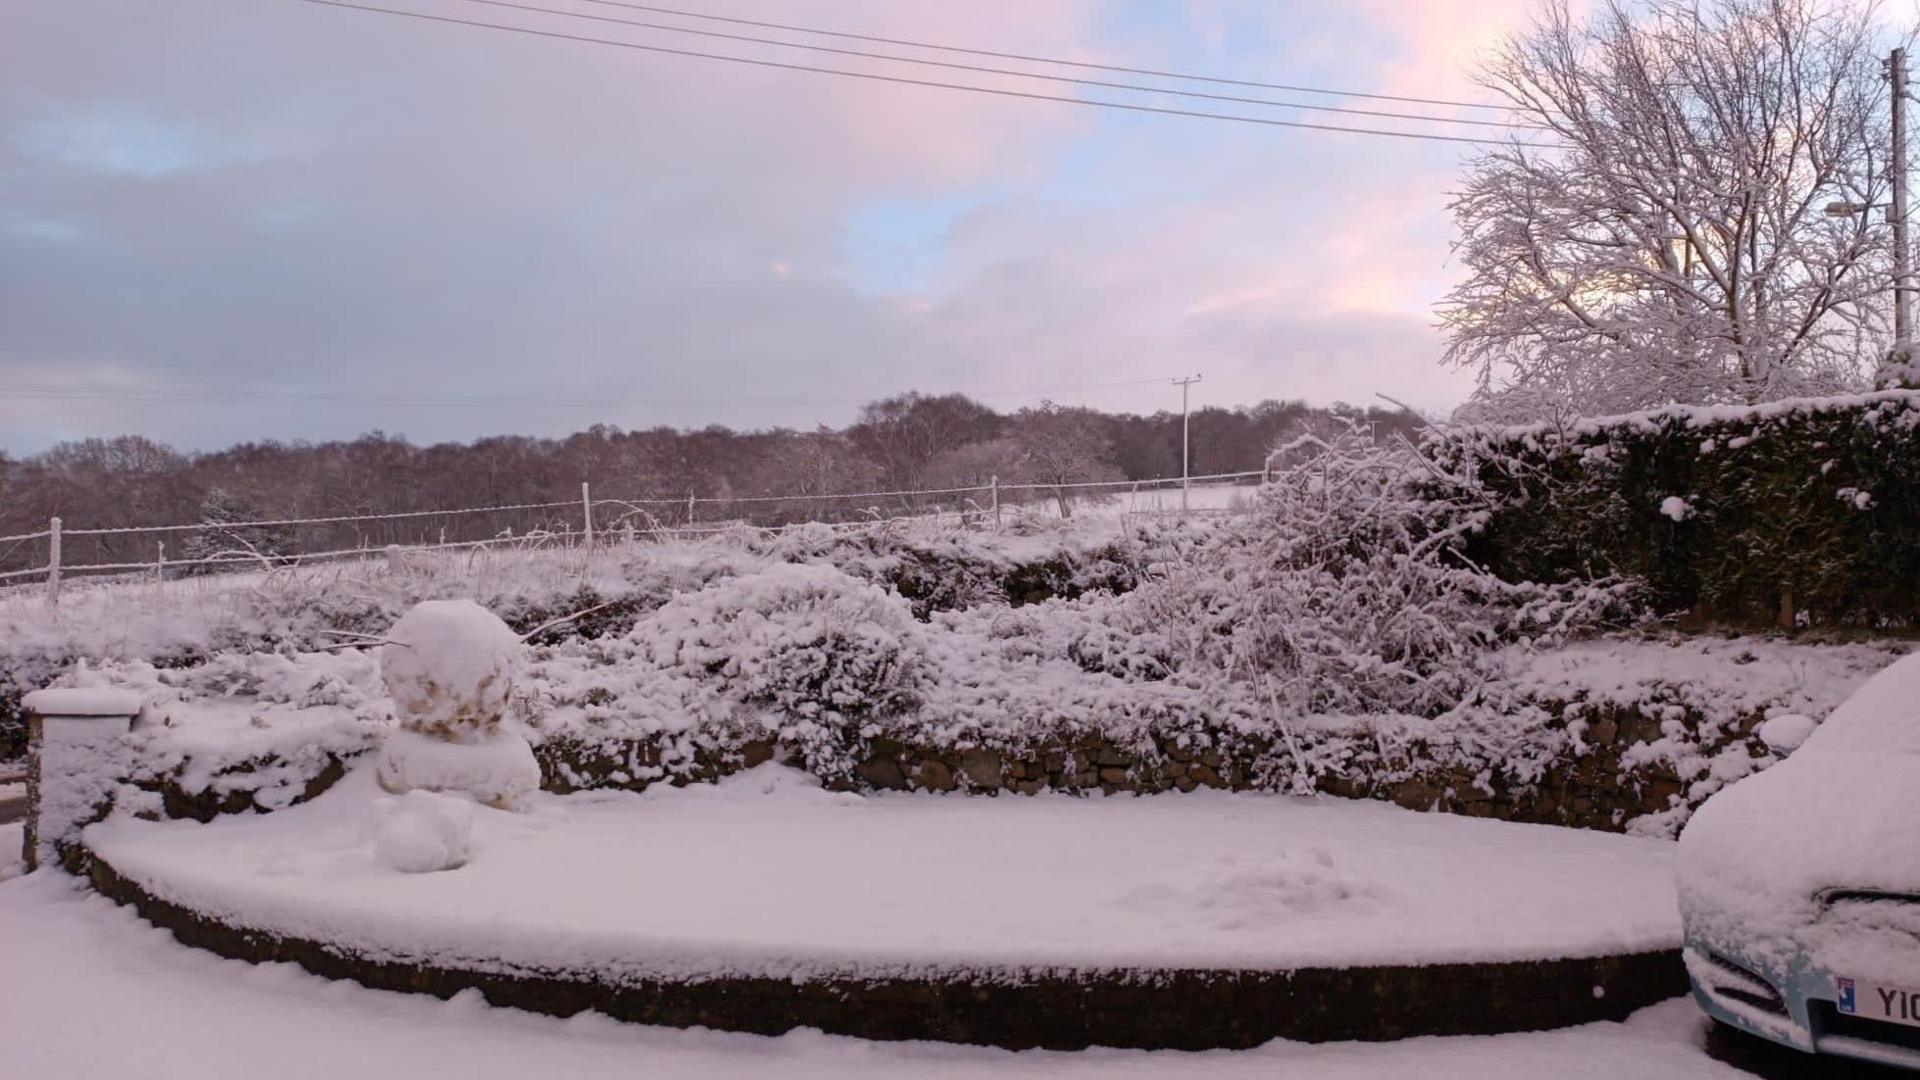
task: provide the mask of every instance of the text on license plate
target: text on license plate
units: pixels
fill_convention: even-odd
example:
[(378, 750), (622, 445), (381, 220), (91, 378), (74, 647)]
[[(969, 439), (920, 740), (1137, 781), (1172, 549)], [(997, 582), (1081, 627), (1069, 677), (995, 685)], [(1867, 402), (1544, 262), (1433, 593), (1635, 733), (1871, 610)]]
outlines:
[(1836, 978), (1836, 1005), (1839, 1013), (1910, 1026), (1920, 1027), (1920, 989), (1886, 987), (1845, 978)]

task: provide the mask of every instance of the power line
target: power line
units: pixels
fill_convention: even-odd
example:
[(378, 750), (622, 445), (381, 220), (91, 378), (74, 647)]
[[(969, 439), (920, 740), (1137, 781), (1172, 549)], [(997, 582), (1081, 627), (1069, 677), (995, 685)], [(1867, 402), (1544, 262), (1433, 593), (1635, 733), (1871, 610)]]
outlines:
[(1473, 120), (1427, 114), (1315, 104), (1159, 87), (1148, 85), (1022, 71), (1009, 68), (945, 61), (810, 44), (563, 10), (504, 0), (466, 0), (473, 4), (724, 40), (797, 49), (854, 57), (1077, 85), (1251, 105), (1428, 122), (1540, 131), (1550, 130), (1540, 125), (1496, 120)]
[(784, 70), (799, 71), (875, 81), (970, 92), (1018, 99), (1057, 102), (1150, 114), (1205, 119), (1273, 127), (1311, 130), (1463, 144), (1556, 149), (1555, 144), (1388, 130), (1284, 120), (1053, 95), (1018, 90), (970, 85), (711, 53), (490, 22), (335, 0), (296, 0), (308, 4), (411, 18), (425, 21), (487, 29), (553, 39)]
[(1513, 111), (1514, 106), (1339, 90), (1190, 74), (940, 44), (821, 29), (612, 0), (584, 0), (588, 3), (674, 16), (883, 44), (897, 45), (996, 58), (1227, 85), (1460, 108)]
[[(220, 390), (180, 385), (130, 389), (76, 387), (41, 383), (0, 384), (0, 393), (11, 399), (97, 401), (124, 403), (181, 402), (203, 404), (276, 404), (433, 407), (497, 407), (624, 408), (671, 409), (736, 405), (743, 402), (767, 405), (823, 406), (868, 403), (873, 397), (740, 397), (665, 400), (631, 396), (605, 396), (581, 398), (498, 395), (435, 396), (431, 395), (362, 395), (321, 391)], [(1161, 378), (1155, 377), (1060, 386), (953, 392), (976, 398), (1034, 397), (1055, 393), (1071, 393), (1163, 383)]]

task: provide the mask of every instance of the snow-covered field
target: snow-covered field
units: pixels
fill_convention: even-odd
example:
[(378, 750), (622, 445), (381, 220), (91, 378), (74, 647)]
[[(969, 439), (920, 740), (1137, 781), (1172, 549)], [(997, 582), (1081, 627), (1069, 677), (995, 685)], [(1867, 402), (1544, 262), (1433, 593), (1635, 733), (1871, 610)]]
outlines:
[[(1623, 1024), (1595, 1024), (1562, 1031), (1492, 1037), (1426, 1038), (1393, 1043), (1308, 1045), (1276, 1042), (1252, 1051), (1194, 1053), (1129, 1051), (1023, 1052), (923, 1043), (875, 1043), (802, 1031), (775, 1038), (627, 1025), (592, 1015), (559, 1020), (490, 1007), (469, 993), (447, 1003), (315, 978), (290, 965), (253, 966), (190, 949), (63, 876), (44, 872), (0, 883), (0, 1071), (11, 1080), (69, 1080), (76, 1077), (138, 1077), (156, 1080), (339, 1080), (417, 1080), (425, 1075), (481, 1080), (551, 1076), (570, 1080), (777, 1077), (783, 1080), (892, 1080), (905, 1076), (958, 1080), (1040, 1077), (1057, 1080), (1165, 1077), (1186, 1080), (1541, 1080), (1621, 1080), (1736, 1080), (1745, 1074), (1707, 1058), (1702, 1049), (1703, 1022), (1692, 1002), (1679, 999), (1642, 1012)], [(0, 853), (19, 849), (19, 825), (0, 826)]]
[(535, 798), (529, 814), (473, 810), (470, 862), (449, 874), (409, 875), (384, 866), (377, 845), (403, 801), (378, 790), (366, 765), (316, 801), (264, 817), (227, 817), (206, 825), (115, 818), (86, 832), (93, 850), (152, 893), (242, 926), (347, 943), (363, 954), (405, 959), (458, 957), (610, 974), (773, 976), (917, 974), (951, 968), (1269, 968), (1548, 959), (1674, 949), (1680, 941), (1668, 841), (1419, 813), (1367, 801), (1224, 794), (1003, 799), (825, 792), (807, 773), (770, 763), (711, 785)]

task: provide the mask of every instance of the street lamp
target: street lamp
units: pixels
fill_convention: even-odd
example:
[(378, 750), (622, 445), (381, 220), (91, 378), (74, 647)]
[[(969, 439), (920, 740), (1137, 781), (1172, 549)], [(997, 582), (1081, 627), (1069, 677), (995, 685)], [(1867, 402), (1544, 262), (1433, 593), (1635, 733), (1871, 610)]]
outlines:
[(1908, 301), (1911, 253), (1908, 249), (1905, 222), (1896, 203), (1863, 203), (1848, 201), (1834, 201), (1827, 204), (1823, 211), (1830, 217), (1865, 217), (1872, 209), (1885, 207), (1887, 221), (1893, 226), (1895, 251), (1894, 286), (1894, 335), (1896, 348), (1903, 348), (1909, 337), (1909, 312)]

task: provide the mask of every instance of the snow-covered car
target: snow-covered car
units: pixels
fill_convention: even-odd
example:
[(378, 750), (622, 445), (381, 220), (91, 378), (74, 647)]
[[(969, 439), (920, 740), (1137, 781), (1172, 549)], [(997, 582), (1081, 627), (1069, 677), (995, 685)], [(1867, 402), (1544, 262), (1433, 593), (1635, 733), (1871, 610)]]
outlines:
[(1920, 653), (1898, 661), (1871, 679), (1784, 761), (1708, 799), (1688, 824), (1680, 840), (1679, 894), (1686, 938), (1685, 959), (1696, 998), (1715, 1021), (1802, 1051), (1920, 1069)]

